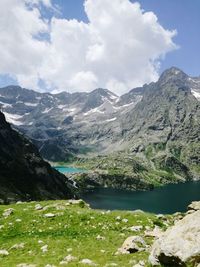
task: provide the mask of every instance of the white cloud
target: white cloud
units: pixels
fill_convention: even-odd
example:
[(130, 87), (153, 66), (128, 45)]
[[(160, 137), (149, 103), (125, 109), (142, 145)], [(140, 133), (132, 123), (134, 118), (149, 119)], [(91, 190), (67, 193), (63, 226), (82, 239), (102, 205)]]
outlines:
[[(169, 52), (177, 48), (172, 39), (177, 31), (170, 31), (163, 28), (159, 23), (155, 14), (151, 12), (144, 12), (138, 3), (132, 3), (128, 0), (86, 0), (84, 4), (89, 23), (80, 22), (76, 20), (70, 20), (53, 17), (50, 22), (47, 21), (41, 17), (40, 9), (42, 4), (48, 8), (52, 8), (51, 0), (0, 0), (0, 73), (4, 74), (8, 73), (18, 80), (19, 84), (25, 87), (40, 89), (38, 83), (42, 79), (49, 91), (62, 90), (75, 91), (86, 90), (88, 91), (100, 87), (107, 88), (119, 94), (123, 93), (134, 87), (156, 80), (158, 76), (158, 66), (161, 59)], [(50, 38), (48, 42), (43, 39), (37, 39), (42, 34), (48, 34)]]

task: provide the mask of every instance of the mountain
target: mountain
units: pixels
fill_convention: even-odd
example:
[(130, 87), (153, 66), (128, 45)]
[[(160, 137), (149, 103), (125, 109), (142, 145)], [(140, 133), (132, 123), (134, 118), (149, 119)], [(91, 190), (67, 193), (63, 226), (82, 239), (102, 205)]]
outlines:
[(118, 97), (108, 90), (99, 88), (89, 93), (76, 93), (70, 94), (65, 92), (58, 94), (38, 93), (34, 91), (25, 89), (15, 86), (10, 86), (0, 89), (0, 102), (1, 108), (7, 119), (14, 127), (27, 136), (38, 146), (40, 152), (46, 159), (54, 161), (59, 160), (66, 160), (71, 153), (79, 154), (83, 154), (87, 151), (99, 150), (101, 146), (95, 139), (96, 132), (105, 127), (117, 119), (118, 115), (126, 112), (138, 102), (141, 100), (143, 91), (138, 90), (131, 92), (129, 96)]
[(30, 142), (16, 131), (12, 129), (10, 125), (6, 121), (4, 115), (0, 111), (0, 202), (6, 203), (21, 200), (34, 200), (55, 199), (74, 198), (73, 187), (65, 176), (52, 169), (50, 165), (42, 159), (36, 147)]
[[(11, 86), (0, 89), (0, 102), (5, 115), (15, 128), (29, 137), (37, 146), (44, 157), (52, 161), (65, 161), (74, 156), (80, 157), (79, 163), (94, 169), (102, 169), (112, 173), (121, 172), (120, 175), (125, 172), (130, 176), (137, 174), (141, 178), (158, 183), (181, 180), (199, 179), (200, 175), (199, 165), (200, 161), (200, 147), (199, 143), (200, 121), (200, 77), (190, 77), (178, 68), (172, 67), (164, 72), (158, 81), (132, 90), (128, 93), (119, 97), (106, 89), (97, 89), (89, 93), (69, 93), (65, 92), (58, 94), (39, 93), (29, 90)], [(143, 170), (138, 174), (137, 169)]]

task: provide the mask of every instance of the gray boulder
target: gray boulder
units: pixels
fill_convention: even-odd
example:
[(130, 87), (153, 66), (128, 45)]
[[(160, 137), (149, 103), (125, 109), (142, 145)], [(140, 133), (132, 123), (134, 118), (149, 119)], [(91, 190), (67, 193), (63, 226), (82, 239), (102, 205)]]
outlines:
[(191, 262), (195, 263), (199, 262), (200, 258), (200, 210), (190, 214), (186, 215), (183, 219), (175, 223), (175, 225), (171, 227), (158, 239), (154, 243), (152, 247), (151, 253), (149, 257), (149, 262), (154, 266), (162, 264), (165, 266), (184, 266)]
[(116, 254), (129, 254), (144, 250), (144, 249), (146, 246), (146, 244), (143, 238), (139, 236), (131, 236), (127, 238), (124, 242), (121, 248), (119, 248)]

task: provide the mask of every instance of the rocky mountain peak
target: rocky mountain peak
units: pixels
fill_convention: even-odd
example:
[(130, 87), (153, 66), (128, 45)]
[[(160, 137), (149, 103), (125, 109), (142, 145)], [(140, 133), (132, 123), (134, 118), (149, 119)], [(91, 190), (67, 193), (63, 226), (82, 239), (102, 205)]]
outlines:
[(178, 68), (174, 67), (171, 67), (163, 72), (160, 77), (159, 81), (158, 81), (160, 85), (163, 85), (167, 83), (182, 84), (186, 84), (188, 79), (188, 75), (183, 72), (183, 71)]

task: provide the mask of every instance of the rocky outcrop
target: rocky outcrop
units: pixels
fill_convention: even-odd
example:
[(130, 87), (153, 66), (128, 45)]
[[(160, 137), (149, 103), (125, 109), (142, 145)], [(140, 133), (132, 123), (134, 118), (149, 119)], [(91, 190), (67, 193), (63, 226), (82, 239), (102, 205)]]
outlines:
[(1, 203), (6, 203), (21, 200), (37, 200), (70, 198), (74, 197), (74, 187), (66, 177), (55, 170), (46, 162), (42, 159), (36, 147), (30, 142), (13, 129), (11, 127), (6, 121), (4, 116), (0, 111), (0, 197)]
[(88, 172), (90, 173), (73, 174), (66, 174), (66, 175), (69, 179), (74, 180), (79, 190), (79, 191), (83, 192), (89, 190), (87, 189), (102, 187), (106, 187), (118, 189), (123, 189), (135, 191), (136, 190), (144, 191), (147, 190), (153, 190), (154, 186), (150, 183), (139, 177), (120, 174), (113, 174), (94, 172)]
[(154, 266), (158, 265), (171, 266), (189, 266), (186, 264), (191, 264), (191, 266), (196, 266), (200, 261), (200, 210), (196, 210), (196, 207), (200, 205), (195, 205), (195, 209), (191, 214), (187, 214), (184, 218), (179, 221), (175, 223), (175, 225), (171, 227), (154, 242), (149, 259), (150, 263)]
[(200, 202), (198, 201), (193, 201), (188, 207), (188, 211), (191, 211), (189, 212), (200, 210)]
[(146, 243), (142, 237), (138, 236), (129, 236), (124, 242), (121, 248), (119, 248), (116, 254), (129, 254), (137, 252), (142, 251), (145, 249), (146, 245)]

